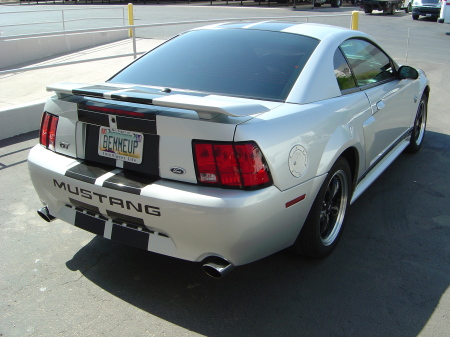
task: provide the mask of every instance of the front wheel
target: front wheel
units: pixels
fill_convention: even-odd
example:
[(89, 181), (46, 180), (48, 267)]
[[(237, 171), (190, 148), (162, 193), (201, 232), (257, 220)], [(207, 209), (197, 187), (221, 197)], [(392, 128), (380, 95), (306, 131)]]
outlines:
[(372, 7), (368, 5), (364, 5), (364, 12), (367, 14), (371, 14), (373, 10), (372, 11)]
[(339, 158), (333, 166), (327, 176), (311, 208), (307, 218), (299, 235), (292, 247), (293, 251), (309, 257), (317, 258), (324, 257), (331, 253), (338, 241), (345, 221), (346, 213), (350, 201), (351, 191), (351, 174), (348, 162), (343, 158)]
[(405, 148), (406, 152), (415, 153), (419, 151), (422, 145), (425, 134), (426, 125), (427, 117), (427, 109), (428, 97), (424, 93), (419, 104), (414, 123), (411, 135), (410, 144)]
[(405, 9), (405, 13), (407, 14), (411, 12), (412, 10), (412, 5), (410, 2)]
[(412, 19), (414, 20), (418, 20), (419, 19), (419, 15), (417, 14), (412, 14)]

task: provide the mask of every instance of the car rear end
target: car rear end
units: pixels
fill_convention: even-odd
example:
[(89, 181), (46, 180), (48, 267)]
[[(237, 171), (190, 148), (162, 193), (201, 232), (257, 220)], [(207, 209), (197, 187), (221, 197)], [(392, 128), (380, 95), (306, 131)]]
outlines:
[[(275, 183), (279, 158), (265, 156), (266, 149), (260, 147), (261, 140), (271, 136), (263, 131), (247, 137), (244, 125), (262, 114), (282, 108), (291, 88), (318, 42), (313, 38), (269, 31), (235, 29), (193, 31), (159, 47), (132, 64), (107, 82), (97, 85), (62, 83), (47, 87), (56, 94), (47, 101), (41, 127), (40, 143), (31, 150), (28, 161), (32, 182), (44, 206), (39, 213), (48, 221), (57, 218), (98, 235), (139, 248), (191, 261), (206, 261), (219, 275), (230, 266), (248, 263), (290, 246), (297, 237), (313, 199), (307, 197), (320, 187), (321, 179), (311, 179), (304, 183), (281, 188)], [(266, 24), (280, 30), (293, 24)], [(275, 138), (270, 146), (279, 146)], [(234, 138), (239, 128), (239, 142)], [(180, 55), (184, 55), (185, 62), (180, 62)]]

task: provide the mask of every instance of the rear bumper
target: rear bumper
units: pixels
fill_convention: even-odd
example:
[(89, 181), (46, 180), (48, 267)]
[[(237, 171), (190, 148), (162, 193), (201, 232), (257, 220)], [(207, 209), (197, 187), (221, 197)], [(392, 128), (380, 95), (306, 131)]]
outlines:
[(440, 16), (440, 8), (433, 7), (419, 6), (413, 6), (412, 10), (412, 14), (415, 15), (425, 16), (436, 17), (436, 18)]
[[(139, 181), (134, 181), (125, 177), (119, 185), (106, 184), (110, 177), (116, 174), (118, 170), (114, 168), (109, 172), (92, 179), (88, 179), (90, 168), (80, 161), (47, 150), (38, 145), (32, 149), (28, 158), (30, 175), (35, 188), (42, 202), (48, 206), (51, 215), (71, 224), (107, 238), (154, 252), (191, 261), (200, 261), (209, 256), (220, 256), (235, 265), (242, 265), (262, 258), (291, 245), (298, 235), (324, 177), (319, 177), (282, 192), (273, 186), (264, 189), (253, 191), (226, 190), (164, 180), (153, 181), (146, 185)], [(285, 204), (303, 195), (305, 199), (289, 207)], [(86, 176), (74, 174), (74, 166), (80, 172), (85, 172)]]

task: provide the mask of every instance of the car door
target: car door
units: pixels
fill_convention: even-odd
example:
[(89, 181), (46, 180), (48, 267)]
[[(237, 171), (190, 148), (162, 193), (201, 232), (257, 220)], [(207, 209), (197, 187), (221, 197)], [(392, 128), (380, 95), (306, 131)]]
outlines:
[(396, 71), (394, 62), (377, 46), (365, 40), (359, 39), (350, 39), (343, 43), (340, 47), (351, 68), (357, 85), (367, 96), (371, 105), (372, 114), (364, 123), (364, 133), (366, 153), (366, 167), (372, 166), (388, 152), (393, 145), (409, 130), (411, 123), (411, 112), (414, 108), (414, 93), (410, 80), (399, 80)]

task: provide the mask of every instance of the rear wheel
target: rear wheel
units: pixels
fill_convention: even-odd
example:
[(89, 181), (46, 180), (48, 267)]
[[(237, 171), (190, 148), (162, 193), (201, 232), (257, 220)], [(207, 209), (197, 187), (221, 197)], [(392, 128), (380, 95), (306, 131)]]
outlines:
[(384, 14), (393, 15), (395, 13), (395, 9), (394, 4), (390, 4), (388, 7), (384, 8), (383, 12)]
[(371, 14), (372, 12), (372, 7), (368, 5), (364, 5), (364, 12), (367, 14)]
[(332, 0), (330, 1), (331, 7), (340, 7), (342, 4), (342, 0)]
[(349, 205), (351, 192), (351, 174), (348, 162), (343, 158), (339, 158), (333, 166), (327, 176), (310, 210), (309, 214), (297, 239), (292, 247), (292, 250), (303, 255), (315, 258), (324, 257), (331, 253), (338, 241), (345, 221), (346, 212)]
[(405, 150), (410, 153), (415, 153), (419, 151), (423, 143), (425, 133), (427, 117), (427, 108), (428, 98), (425, 93), (422, 97), (418, 107), (412, 131), (410, 142), (408, 146)]

